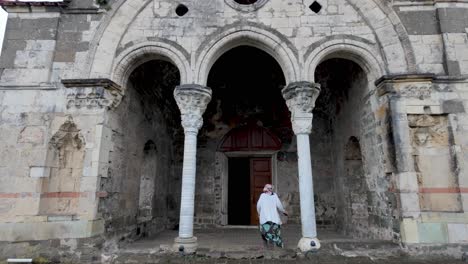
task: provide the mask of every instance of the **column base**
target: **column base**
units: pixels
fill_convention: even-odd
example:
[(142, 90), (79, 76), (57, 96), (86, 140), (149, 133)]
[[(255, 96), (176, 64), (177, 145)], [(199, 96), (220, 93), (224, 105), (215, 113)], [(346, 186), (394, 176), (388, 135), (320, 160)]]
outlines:
[(301, 238), (298, 244), (298, 249), (299, 247), (300, 251), (305, 253), (306, 252), (317, 251), (321, 246), (320, 241), (316, 238), (310, 238), (304, 237), (302, 238)]
[(174, 251), (186, 254), (191, 254), (196, 252), (198, 246), (197, 239), (196, 237), (186, 238), (182, 238), (178, 237), (174, 239), (173, 249)]

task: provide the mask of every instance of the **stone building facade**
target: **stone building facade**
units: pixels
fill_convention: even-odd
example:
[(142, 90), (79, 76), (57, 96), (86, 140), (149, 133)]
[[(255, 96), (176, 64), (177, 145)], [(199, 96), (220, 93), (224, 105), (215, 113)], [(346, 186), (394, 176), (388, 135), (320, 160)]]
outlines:
[(0, 240), (3, 245), (24, 241), (85, 241), (105, 237), (149, 236), (169, 228), (180, 228), (175, 244), (196, 249), (193, 227), (255, 224), (254, 205), (260, 186), (271, 180), (290, 214), (289, 222), (302, 224), (307, 251), (324, 228), (356, 237), (389, 240), (409, 245), (468, 244), (468, 2), (461, 0), (406, 1), (402, 0), (119, 0), (73, 0), (56, 3), (0, 1), (0, 5), (9, 13), (3, 49), (0, 59)]

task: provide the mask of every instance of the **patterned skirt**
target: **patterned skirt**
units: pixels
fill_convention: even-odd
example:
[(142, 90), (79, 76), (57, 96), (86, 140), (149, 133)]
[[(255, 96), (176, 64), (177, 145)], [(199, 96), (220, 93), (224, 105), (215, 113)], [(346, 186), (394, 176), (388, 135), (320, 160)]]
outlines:
[(283, 242), (281, 238), (281, 226), (277, 224), (270, 221), (260, 225), (260, 230), (262, 238), (262, 239), (268, 243), (271, 243), (277, 245), (278, 247), (282, 247), (284, 246)]

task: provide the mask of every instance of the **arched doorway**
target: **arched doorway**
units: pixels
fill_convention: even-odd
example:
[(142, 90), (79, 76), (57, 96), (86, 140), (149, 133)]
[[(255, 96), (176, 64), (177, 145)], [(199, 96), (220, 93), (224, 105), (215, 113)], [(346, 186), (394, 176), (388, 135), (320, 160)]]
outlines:
[(271, 131), (254, 123), (250, 123), (233, 129), (225, 136), (218, 147), (218, 151), (228, 153), (228, 178), (227, 182), (228, 188), (227, 192), (228, 194), (227, 200), (228, 220), (228, 225), (254, 225), (258, 223), (258, 216), (256, 212), (256, 204), (263, 189), (264, 185), (273, 182), (273, 168), (272, 163), (275, 162), (271, 154), (276, 152), (281, 149), (281, 142)]
[(213, 91), (213, 97), (205, 115), (204, 136), (217, 144), (216, 179), (215, 195), (219, 195), (221, 199), (216, 205), (219, 217), (215, 220), (215, 224), (230, 225), (251, 225), (258, 224), (257, 215), (255, 205), (265, 183), (277, 183), (276, 174), (277, 154), (282, 148), (290, 146), (293, 137), (288, 110), (280, 92), (285, 84), (285, 78), (280, 66), (270, 55), (259, 49), (248, 46), (240, 46), (230, 50), (221, 56), (211, 69), (208, 79), (208, 85)]

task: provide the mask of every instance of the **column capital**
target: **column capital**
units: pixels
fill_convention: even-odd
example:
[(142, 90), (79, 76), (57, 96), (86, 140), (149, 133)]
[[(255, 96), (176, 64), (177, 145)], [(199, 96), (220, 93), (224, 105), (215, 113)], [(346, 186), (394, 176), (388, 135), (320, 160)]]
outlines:
[(174, 91), (174, 96), (181, 113), (182, 125), (186, 133), (188, 132), (197, 133), (201, 127), (203, 123), (202, 115), (205, 111), (207, 106), (211, 99), (212, 92), (210, 88), (203, 86), (195, 84), (185, 84), (176, 87)]
[(320, 92), (320, 85), (315, 83), (303, 81), (301, 82), (294, 82), (289, 84), (282, 90), (282, 94), (291, 113), (291, 118), (294, 134), (310, 134), (312, 129), (312, 122), (313, 116), (312, 112), (315, 106), (315, 102)]

